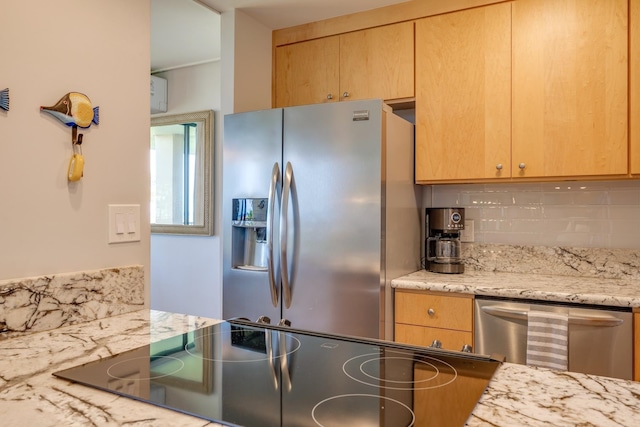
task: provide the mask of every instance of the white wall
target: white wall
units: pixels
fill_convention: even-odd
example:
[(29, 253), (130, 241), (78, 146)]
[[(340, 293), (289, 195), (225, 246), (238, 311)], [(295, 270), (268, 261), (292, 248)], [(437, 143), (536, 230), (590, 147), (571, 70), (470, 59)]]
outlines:
[[(148, 161), (150, 30), (149, 0), (112, 0), (101, 2), (58, 0), (54, 2), (5, 1), (2, 8), (2, 33), (0, 37), (0, 88), (10, 88), (10, 112), (0, 112), (0, 279), (16, 278), (136, 264), (149, 265), (149, 201)], [(84, 135), (82, 150), (86, 161), (83, 178), (77, 183), (67, 182), (66, 173), (72, 152), (71, 129), (52, 117), (39, 111), (40, 105), (52, 105), (71, 90), (85, 93), (100, 110), (100, 125), (81, 131)], [(141, 242), (107, 245), (108, 204), (140, 204), (142, 224)]]
[[(217, 229), (217, 202), (214, 201), (214, 236), (195, 236), (151, 234), (151, 309), (219, 318), (221, 314), (220, 306), (220, 281), (219, 277), (221, 254), (220, 238)], [(221, 177), (221, 144), (222, 134), (221, 125), (220, 62), (209, 63), (160, 73), (156, 76), (166, 78), (168, 83), (168, 110), (166, 114), (176, 114), (206, 110), (214, 110), (214, 196), (217, 194)]]
[(222, 314), (222, 267), (221, 240), (225, 231), (220, 229), (221, 217), (220, 207), (222, 199), (221, 195), (223, 123), (224, 114), (236, 112), (270, 108), (271, 104), (271, 30), (240, 11), (232, 11), (221, 15), (222, 58), (220, 62), (170, 71), (158, 75), (168, 79), (168, 114), (173, 114), (213, 108), (215, 114), (214, 237), (190, 236), (152, 235), (151, 240), (151, 307), (155, 309), (221, 318)]
[(602, 181), (586, 182), (576, 181), (557, 183), (490, 184), (444, 185), (433, 186), (431, 198), (424, 198), (432, 201), (432, 206), (464, 206), (466, 218), (474, 220), (476, 242), (521, 245), (586, 247), (640, 249), (640, 180), (629, 181)]

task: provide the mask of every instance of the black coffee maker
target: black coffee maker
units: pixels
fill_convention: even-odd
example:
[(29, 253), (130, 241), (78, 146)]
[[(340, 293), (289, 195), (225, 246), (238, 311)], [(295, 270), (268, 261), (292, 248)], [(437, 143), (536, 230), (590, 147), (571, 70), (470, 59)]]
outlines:
[(429, 271), (439, 273), (464, 273), (464, 267), (461, 256), (460, 232), (464, 229), (464, 208), (427, 208), (425, 218), (425, 255), (426, 261), (425, 268)]

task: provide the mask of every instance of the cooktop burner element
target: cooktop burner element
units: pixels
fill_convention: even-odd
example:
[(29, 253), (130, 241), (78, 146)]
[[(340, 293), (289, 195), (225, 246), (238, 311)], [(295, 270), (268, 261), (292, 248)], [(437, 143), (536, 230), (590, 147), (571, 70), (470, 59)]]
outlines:
[[(230, 341), (232, 345), (254, 351), (243, 353), (243, 357), (239, 357), (235, 354), (224, 353), (220, 355), (213, 355), (209, 356), (205, 355), (195, 347), (184, 349), (190, 355), (211, 362), (242, 363), (246, 363), (264, 361), (272, 361), (289, 356), (300, 348), (300, 341), (290, 333), (279, 332), (274, 336), (275, 332), (263, 330), (256, 331), (242, 327), (232, 327), (230, 331), (221, 331), (215, 332), (206, 337), (210, 341)], [(274, 338), (278, 344), (278, 352), (274, 354), (273, 349)]]
[(312, 411), (312, 415), (313, 419), (318, 426), (326, 427), (335, 426), (375, 426), (380, 425), (378, 413), (381, 410), (385, 411), (390, 411), (394, 413), (403, 412), (402, 418), (411, 420), (405, 427), (410, 427), (414, 425), (415, 421), (415, 416), (410, 407), (403, 403), (394, 399), (382, 396), (370, 394), (348, 394), (329, 397), (315, 405)]
[[(396, 352), (388, 350), (383, 357), (378, 353), (367, 354), (356, 356), (346, 362), (343, 366), (344, 373), (355, 381), (383, 389), (389, 389), (404, 390), (408, 389), (417, 390), (423, 390), (447, 386), (457, 378), (456, 369), (448, 363), (433, 357), (424, 356), (418, 358), (411, 352)], [(414, 366), (426, 371), (432, 372), (432, 376), (427, 376), (418, 381), (412, 376)], [(438, 375), (442, 370), (451, 373), (445, 381), (438, 381)], [(385, 366), (386, 377), (381, 377), (379, 368), (381, 364)]]
[(413, 347), (387, 342), (324, 334), (234, 320), (197, 330), (113, 356), (55, 373), (58, 377), (223, 424), (250, 427), (324, 427), (349, 425), (397, 427), (418, 426), (463, 426), (500, 362), (487, 357), (435, 349)]

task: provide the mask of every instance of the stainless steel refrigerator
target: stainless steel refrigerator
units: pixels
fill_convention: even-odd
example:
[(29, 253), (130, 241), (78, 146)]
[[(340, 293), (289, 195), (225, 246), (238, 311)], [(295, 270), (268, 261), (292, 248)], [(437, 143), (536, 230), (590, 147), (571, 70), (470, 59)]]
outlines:
[(379, 99), (292, 107), (226, 115), (224, 119), (222, 216), (223, 222), (223, 318), (237, 318), (289, 325), (293, 328), (366, 337), (391, 339), (393, 332), (393, 303), (390, 283), (392, 279), (419, 269), (421, 237), (420, 192), (414, 184), (414, 126), (398, 116)]

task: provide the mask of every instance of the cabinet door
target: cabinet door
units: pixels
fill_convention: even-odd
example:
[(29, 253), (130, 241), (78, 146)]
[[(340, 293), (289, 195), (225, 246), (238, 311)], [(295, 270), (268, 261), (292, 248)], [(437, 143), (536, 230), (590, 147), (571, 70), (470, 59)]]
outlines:
[(510, 177), (511, 111), (511, 2), (426, 18), (416, 22), (416, 181), (423, 183), (438, 181), (453, 181)]
[(414, 97), (414, 25), (412, 21), (398, 24), (384, 26), (345, 34), (340, 36), (340, 93), (341, 99), (359, 99), (380, 98), (386, 100)]
[(339, 36), (319, 39), (276, 47), (276, 85), (275, 89), (276, 95), (276, 107), (283, 107), (337, 101), (339, 100)]
[(640, 0), (634, 0), (629, 3), (630, 25), (630, 54), (629, 58), (630, 64), (630, 97), (629, 101), (630, 105), (630, 136), (630, 154), (631, 158), (630, 165), (632, 174), (640, 174)]
[(627, 0), (522, 0), (513, 3), (513, 97), (512, 168), (514, 177), (553, 177), (626, 174), (628, 157), (627, 130)]
[[(468, 416), (468, 408), (473, 407), (483, 393), (487, 384), (486, 379), (475, 377), (473, 371), (465, 366), (456, 367), (456, 373), (440, 371), (425, 364), (416, 363), (414, 370), (414, 383), (428, 385), (424, 387), (417, 387), (414, 393), (413, 409), (416, 421), (413, 427), (444, 426), (465, 426)], [(448, 393), (443, 393), (440, 386), (446, 386)]]

